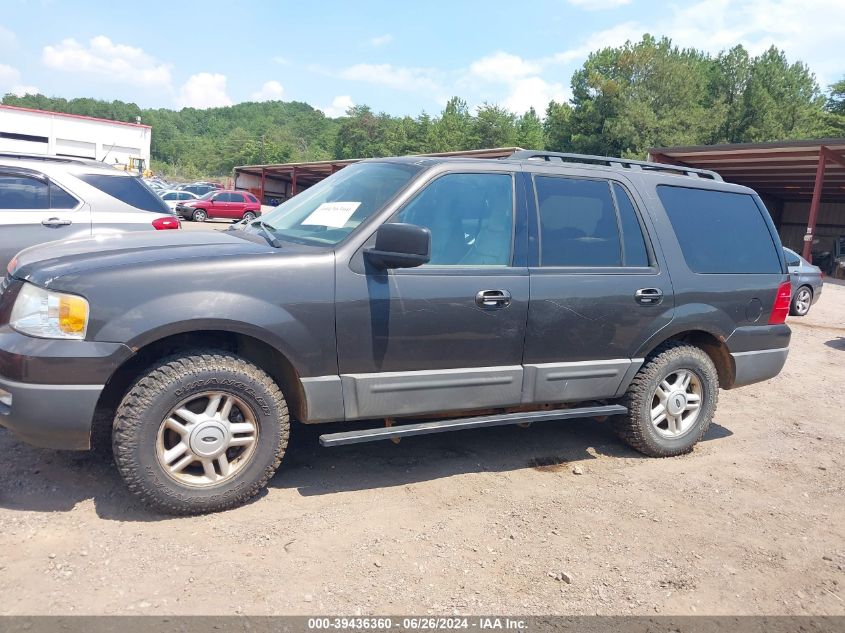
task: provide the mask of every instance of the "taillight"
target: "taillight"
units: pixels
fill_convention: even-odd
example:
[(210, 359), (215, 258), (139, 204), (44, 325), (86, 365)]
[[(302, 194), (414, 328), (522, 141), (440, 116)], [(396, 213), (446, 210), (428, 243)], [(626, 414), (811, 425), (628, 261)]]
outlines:
[(152, 226), (157, 230), (181, 229), (180, 221), (176, 218), (172, 217), (162, 217), (156, 219), (152, 222)]
[(781, 324), (785, 323), (786, 318), (789, 312), (791, 297), (791, 282), (787, 281), (780, 284), (776, 296), (771, 312), (769, 323), (771, 325)]

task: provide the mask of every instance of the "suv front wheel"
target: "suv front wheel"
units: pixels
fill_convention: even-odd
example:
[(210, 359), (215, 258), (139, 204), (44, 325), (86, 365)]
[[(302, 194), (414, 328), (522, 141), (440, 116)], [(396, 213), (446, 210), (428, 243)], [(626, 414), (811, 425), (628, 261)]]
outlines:
[(617, 432), (622, 440), (638, 451), (652, 457), (665, 457), (679, 455), (690, 451), (706, 432), (716, 409), (718, 394), (718, 374), (710, 357), (700, 348), (676, 341), (661, 346), (646, 361), (630, 384), (625, 397), (628, 413), (616, 420)]
[(232, 354), (210, 351), (173, 356), (148, 371), (134, 383), (118, 408), (112, 435), (115, 462), (128, 488), (143, 500), (167, 512), (178, 514), (195, 514), (225, 510), (241, 504), (260, 492), (277, 469), (286, 448), (289, 431), (289, 419), (286, 403), (276, 383), (258, 367)]

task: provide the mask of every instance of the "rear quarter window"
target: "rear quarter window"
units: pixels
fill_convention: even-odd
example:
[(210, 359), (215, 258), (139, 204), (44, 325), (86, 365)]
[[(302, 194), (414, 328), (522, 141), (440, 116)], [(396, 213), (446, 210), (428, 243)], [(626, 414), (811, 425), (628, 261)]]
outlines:
[(764, 210), (759, 207), (752, 196), (747, 194), (664, 185), (659, 185), (656, 190), (676, 235), (688, 267), (695, 273), (727, 274), (732, 273), (761, 274), (782, 272), (779, 254), (764, 217)]
[(84, 182), (108, 195), (113, 197), (126, 204), (141, 210), (166, 214), (170, 214), (170, 210), (164, 202), (147, 186), (139, 178), (123, 176), (114, 176), (102, 174), (85, 174), (78, 177)]

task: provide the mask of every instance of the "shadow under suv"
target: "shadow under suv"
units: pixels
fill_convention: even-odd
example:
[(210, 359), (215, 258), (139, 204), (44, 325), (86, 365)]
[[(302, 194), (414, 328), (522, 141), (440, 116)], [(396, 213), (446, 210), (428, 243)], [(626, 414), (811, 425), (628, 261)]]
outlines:
[(222, 232), (152, 234), (62, 243), (22, 251), (10, 268), (0, 296), (0, 423), (27, 441), (47, 447), (84, 450), (103, 435), (111, 438), (116, 464), (128, 487), (146, 502), (172, 513), (197, 513), (231, 508), (258, 494), (285, 455), (290, 424), (383, 419), (385, 424), (322, 435), (326, 446), (488, 426), (589, 416), (611, 416), (621, 438), (638, 451), (656, 457), (687, 453), (704, 435), (715, 411), (718, 392), (775, 377), (788, 357), (790, 284), (778, 235), (760, 198), (749, 188), (726, 183), (714, 172), (611, 158), (523, 151), (503, 160), (421, 157), (368, 160), (347, 167), (259, 218)]

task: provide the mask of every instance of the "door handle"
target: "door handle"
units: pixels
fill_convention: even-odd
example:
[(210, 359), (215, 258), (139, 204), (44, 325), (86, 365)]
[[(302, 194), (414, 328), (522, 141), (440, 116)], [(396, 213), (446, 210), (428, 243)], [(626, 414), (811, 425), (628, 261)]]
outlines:
[(644, 288), (636, 290), (634, 297), (635, 297), (635, 301), (643, 305), (653, 305), (658, 304), (662, 301), (663, 295), (662, 289), (654, 288)]
[(51, 218), (42, 220), (41, 224), (48, 227), (55, 227), (71, 225), (73, 220), (66, 219), (62, 219), (55, 217)]
[(511, 301), (511, 294), (506, 290), (480, 290), (475, 297), (475, 302), (480, 308), (491, 309), (507, 307)]

